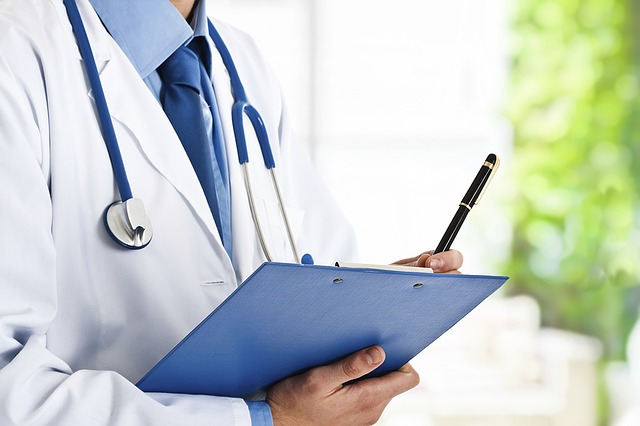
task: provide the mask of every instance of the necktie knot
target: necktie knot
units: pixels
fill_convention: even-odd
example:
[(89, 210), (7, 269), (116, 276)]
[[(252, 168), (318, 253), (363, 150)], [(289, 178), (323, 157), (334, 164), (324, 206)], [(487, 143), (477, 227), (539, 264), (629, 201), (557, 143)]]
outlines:
[(183, 46), (178, 49), (158, 67), (158, 72), (160, 76), (165, 84), (181, 85), (186, 86), (200, 93), (200, 61), (197, 55), (187, 46)]

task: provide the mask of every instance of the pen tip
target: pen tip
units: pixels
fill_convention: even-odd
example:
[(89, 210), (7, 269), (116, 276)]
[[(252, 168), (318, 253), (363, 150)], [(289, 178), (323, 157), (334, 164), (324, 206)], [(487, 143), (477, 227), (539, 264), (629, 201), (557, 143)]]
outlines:
[(488, 155), (486, 159), (486, 162), (488, 162), (492, 164), (495, 164), (497, 160), (497, 156), (494, 154), (492, 153)]

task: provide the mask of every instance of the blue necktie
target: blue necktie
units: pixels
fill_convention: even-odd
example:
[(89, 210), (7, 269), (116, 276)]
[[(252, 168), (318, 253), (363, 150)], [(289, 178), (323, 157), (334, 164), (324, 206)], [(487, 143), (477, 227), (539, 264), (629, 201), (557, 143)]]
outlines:
[[(163, 82), (161, 101), (166, 114), (180, 139), (197, 175), (206, 197), (224, 246), (230, 257), (232, 252), (229, 189), (226, 168), (226, 160), (219, 127), (216, 119), (215, 98), (211, 99), (212, 88), (207, 86), (203, 93), (203, 83), (208, 82), (205, 69), (198, 56), (191, 48), (194, 43), (193, 41), (187, 46), (182, 46), (171, 55), (157, 70)], [(213, 141), (209, 138), (203, 114), (202, 98), (206, 99), (210, 106), (214, 122)]]

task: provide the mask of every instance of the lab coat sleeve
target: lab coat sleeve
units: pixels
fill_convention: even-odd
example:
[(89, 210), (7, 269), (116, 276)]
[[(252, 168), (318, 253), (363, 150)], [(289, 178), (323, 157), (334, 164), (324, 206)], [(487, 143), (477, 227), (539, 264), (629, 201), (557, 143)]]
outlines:
[[(149, 395), (142, 392), (121, 375), (110, 371), (72, 371), (65, 362), (47, 349), (47, 328), (57, 314), (56, 247), (52, 234), (52, 209), (48, 181), (48, 136), (39, 124), (46, 121), (46, 100), (44, 83), (26, 86), (23, 81), (39, 81), (14, 72), (0, 49), (0, 425), (45, 425), (156, 425), (250, 425), (250, 418), (246, 403), (240, 399), (182, 395)], [(40, 68), (34, 55), (23, 54), (22, 61), (33, 61), (27, 68), (39, 74)]]

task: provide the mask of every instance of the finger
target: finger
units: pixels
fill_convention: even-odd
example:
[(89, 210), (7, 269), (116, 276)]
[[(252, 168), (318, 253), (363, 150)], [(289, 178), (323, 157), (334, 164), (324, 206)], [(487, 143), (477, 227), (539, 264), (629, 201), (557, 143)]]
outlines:
[(430, 256), (433, 252), (433, 250), (429, 250), (431, 251), (424, 252), (418, 255), (413, 257), (400, 260), (393, 263), (393, 264), (397, 265), (417, 267), (426, 267), (426, 261)]
[(427, 262), (431, 257), (433, 253), (433, 250), (430, 250), (419, 255), (415, 266), (420, 267), (429, 267)]
[(354, 383), (352, 386), (363, 387), (361, 388), (375, 387), (375, 393), (380, 397), (384, 399), (390, 399), (417, 386), (420, 381), (419, 375), (416, 371), (409, 363), (397, 370), (380, 377), (369, 379)]
[(431, 268), (435, 272), (447, 272), (454, 271), (458, 269), (462, 266), (463, 260), (463, 256), (459, 251), (455, 250), (450, 250), (445, 252), (440, 253), (430, 256), (426, 261), (426, 265)]
[(410, 364), (406, 364), (398, 370), (387, 374), (390, 380), (389, 387), (389, 392), (394, 396), (407, 391), (415, 387), (419, 384), (420, 380), (419, 374), (417, 372)]
[(384, 350), (378, 346), (372, 346), (350, 355), (330, 365), (318, 367), (311, 372), (318, 375), (316, 384), (321, 385), (325, 391), (330, 392), (340, 387), (345, 383), (359, 378), (369, 373), (374, 370), (383, 363), (385, 356)]
[(422, 255), (418, 255), (410, 258), (406, 258), (392, 263), (393, 265), (412, 266), (418, 266), (418, 261)]

